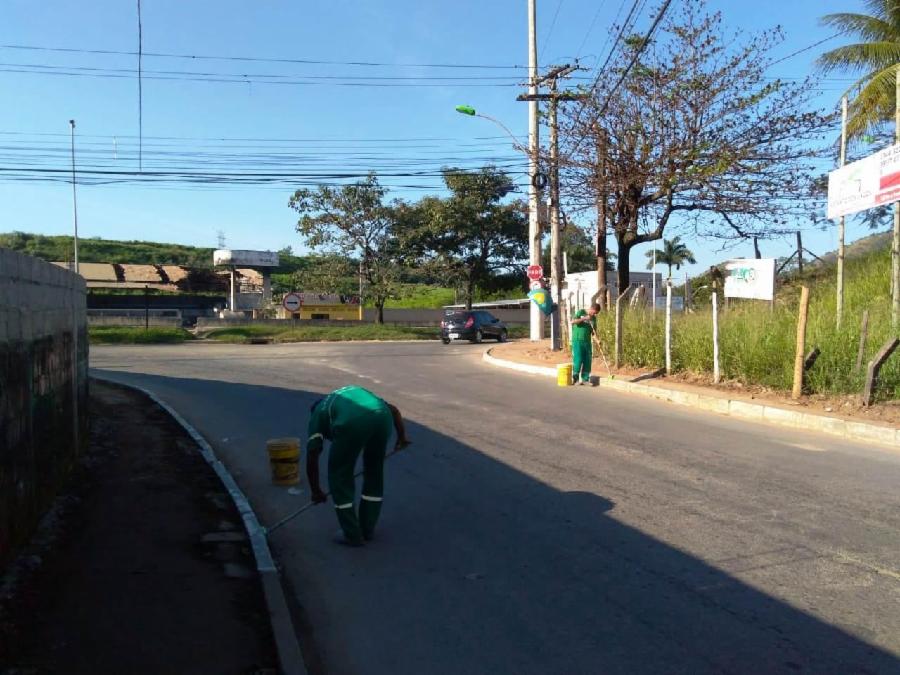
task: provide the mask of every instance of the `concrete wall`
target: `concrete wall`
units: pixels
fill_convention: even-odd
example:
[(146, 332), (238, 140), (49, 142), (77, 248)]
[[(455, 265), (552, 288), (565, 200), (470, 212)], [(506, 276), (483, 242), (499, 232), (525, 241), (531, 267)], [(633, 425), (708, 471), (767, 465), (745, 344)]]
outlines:
[(40, 517), (52, 500), (87, 438), (87, 384), (88, 348), (86, 327), (85, 282), (81, 277), (41, 260), (0, 248), (0, 566), (7, 562), (16, 546), (28, 538)]
[(173, 327), (177, 328), (182, 326), (183, 320), (178, 317), (168, 317), (154, 316), (152, 313), (147, 321), (144, 316), (92, 315), (88, 317), (89, 326), (95, 327), (108, 326), (138, 327), (143, 328), (147, 323), (151, 327)]

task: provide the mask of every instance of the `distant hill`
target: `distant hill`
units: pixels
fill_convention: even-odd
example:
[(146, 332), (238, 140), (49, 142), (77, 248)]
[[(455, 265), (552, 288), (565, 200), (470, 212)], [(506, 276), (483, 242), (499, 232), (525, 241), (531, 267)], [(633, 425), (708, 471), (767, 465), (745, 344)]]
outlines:
[[(213, 265), (213, 248), (196, 247), (177, 244), (141, 241), (107, 240), (96, 238), (79, 238), (79, 261), (84, 262), (123, 264), (179, 265), (197, 269), (211, 269)], [(0, 246), (8, 248), (49, 261), (70, 261), (73, 257), (73, 238), (69, 236), (49, 236), (19, 232), (0, 234)], [(280, 255), (281, 266), (276, 269), (277, 273), (289, 274), (305, 266), (306, 257)]]
[[(845, 247), (845, 260), (857, 258), (865, 256), (874, 251), (890, 248), (891, 245), (892, 233), (888, 231), (867, 236), (859, 239)], [(836, 265), (838, 252), (834, 251), (821, 256), (822, 264), (829, 265)]]

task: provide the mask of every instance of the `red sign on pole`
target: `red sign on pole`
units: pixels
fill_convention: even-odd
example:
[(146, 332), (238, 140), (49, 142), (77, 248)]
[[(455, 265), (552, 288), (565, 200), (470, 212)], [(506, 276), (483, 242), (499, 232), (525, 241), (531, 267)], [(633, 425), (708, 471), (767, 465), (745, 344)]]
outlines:
[(543, 269), (541, 265), (529, 265), (527, 269), (527, 276), (531, 281), (537, 281), (543, 278)]

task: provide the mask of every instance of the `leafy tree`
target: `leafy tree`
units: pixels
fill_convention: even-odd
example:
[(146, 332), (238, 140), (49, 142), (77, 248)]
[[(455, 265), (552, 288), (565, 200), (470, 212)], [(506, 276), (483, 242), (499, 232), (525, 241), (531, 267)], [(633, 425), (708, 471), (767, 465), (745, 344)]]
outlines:
[(502, 201), (514, 188), (512, 181), (505, 173), (493, 167), (486, 167), (472, 172), (449, 168), (443, 171), (444, 182), (452, 195), (446, 198), (427, 197), (402, 209), (403, 246), (409, 262), (416, 262), (430, 270), (446, 284), (461, 288), (467, 308), (471, 307), (477, 288), (486, 285), (493, 275), (504, 272), (524, 274), (524, 263), (527, 258), (527, 221), (524, 214), (524, 206), (521, 202), (506, 203)]
[[(646, 45), (641, 38), (626, 41), (626, 47), (587, 92), (588, 100), (566, 109), (563, 138), (567, 191), (572, 201), (586, 209), (606, 199), (608, 222), (604, 224), (617, 240), (619, 288), (629, 284), (630, 252), (637, 245), (662, 239), (670, 224), (698, 235), (733, 240), (774, 237), (796, 228), (795, 218), (809, 216), (818, 205), (811, 189), (815, 158), (822, 153), (816, 146), (832, 119), (810, 109), (815, 93), (811, 82), (787, 83), (766, 77), (771, 52), (782, 40), (780, 31), (771, 31), (743, 40), (724, 34), (719, 13), (706, 14), (703, 2), (682, 3), (679, 13), (667, 16), (655, 41)], [(632, 59), (636, 59), (635, 68), (625, 71)], [(605, 180), (598, 180), (605, 165)]]
[[(587, 232), (579, 226), (570, 223), (560, 232), (561, 248), (566, 254), (568, 273), (577, 273), (597, 270), (597, 259), (595, 251), (595, 243)], [(542, 251), (542, 265), (545, 270), (549, 270), (551, 265), (550, 255), (551, 251), (549, 245), (544, 245)], [(606, 271), (613, 271), (615, 267), (613, 261), (615, 254), (607, 254)]]
[(676, 236), (671, 239), (663, 239), (663, 250), (651, 250), (646, 252), (646, 255), (649, 260), (647, 266), (648, 271), (654, 269), (654, 252), (655, 254), (655, 264), (663, 264), (668, 266), (668, 278), (672, 279), (672, 267), (675, 266), (676, 270), (680, 270), (680, 266), (685, 263), (696, 264), (696, 260), (691, 250), (681, 241), (679, 236)]
[[(400, 289), (400, 251), (395, 232), (396, 205), (385, 205), (386, 192), (372, 173), (366, 179), (338, 188), (321, 186), (314, 190), (305, 188), (297, 190), (289, 201), (289, 207), (301, 214), (296, 228), (311, 249), (332, 255), (320, 265), (323, 280), (335, 284), (347, 285), (348, 274), (352, 274), (352, 268), (355, 264), (365, 283), (365, 294), (377, 308), (377, 323), (383, 323), (383, 311), (386, 300), (398, 296)], [(342, 292), (348, 289), (332, 287), (332, 292)]]
[(846, 93), (858, 91), (857, 95), (850, 98), (848, 126), (848, 136), (856, 137), (876, 129), (883, 122), (893, 120), (895, 112), (895, 82), (900, 60), (900, 4), (894, 0), (866, 0), (864, 3), (870, 13), (834, 13), (821, 18), (822, 23), (858, 38), (858, 42), (836, 48), (825, 53), (817, 60), (822, 73), (843, 70), (859, 73), (860, 78), (848, 88)]

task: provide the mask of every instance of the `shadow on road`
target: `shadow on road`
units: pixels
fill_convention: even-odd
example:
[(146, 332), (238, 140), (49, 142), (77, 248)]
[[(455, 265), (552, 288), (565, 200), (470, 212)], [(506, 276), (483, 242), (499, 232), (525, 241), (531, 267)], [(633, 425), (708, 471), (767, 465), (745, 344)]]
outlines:
[[(307, 555), (305, 572), (319, 599), (310, 610), (335, 616), (310, 618), (322, 627), (320, 652), (327, 669), (337, 672), (600, 673), (877, 673), (900, 672), (900, 658), (752, 587), (709, 564), (616, 520), (614, 504), (599, 494), (559, 490), (413, 419), (407, 427), (415, 445), (386, 466), (385, 510), (376, 545), (360, 551), (319, 551), (336, 524), (329, 512), (295, 525), (294, 536), (314, 539), (307, 552), (291, 553), (291, 561)], [(219, 429), (218, 437), (252, 427), (253, 443), (289, 433), (303, 436), (310, 403), (322, 393), (225, 382), (96, 371), (101, 375), (151, 388), (202, 429), (204, 423)], [(515, 432), (497, 421), (497, 437), (514, 443)], [(357, 644), (351, 655), (333, 645), (339, 642)], [(547, 466), (553, 466), (555, 451), (547, 447)]]

